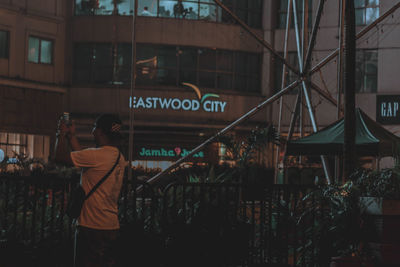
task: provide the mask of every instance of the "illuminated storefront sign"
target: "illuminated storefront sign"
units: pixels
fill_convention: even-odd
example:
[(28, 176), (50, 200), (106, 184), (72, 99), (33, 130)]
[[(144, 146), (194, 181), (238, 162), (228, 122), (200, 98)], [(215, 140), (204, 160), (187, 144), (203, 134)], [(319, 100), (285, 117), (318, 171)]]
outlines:
[(189, 99), (157, 97), (158, 96), (142, 97), (134, 96), (133, 99), (130, 96), (129, 103), (129, 107), (132, 108), (132, 106), (136, 109), (167, 109), (189, 111), (194, 111), (203, 110), (207, 112), (217, 112), (224, 113), (228, 102), (219, 100), (219, 95), (215, 94), (208, 93), (202, 96), (199, 89), (195, 86), (191, 84), (185, 83), (184, 84), (194, 89), (198, 99)]
[(377, 95), (376, 98), (377, 107), (376, 110), (376, 121), (382, 124), (400, 124), (400, 95)]
[[(139, 156), (144, 157), (162, 158), (169, 157), (183, 157), (189, 154), (192, 151), (179, 147), (175, 147), (174, 149), (160, 148), (151, 148), (141, 147), (138, 154)], [(204, 158), (204, 152), (201, 151), (197, 153), (191, 156), (194, 158)]]

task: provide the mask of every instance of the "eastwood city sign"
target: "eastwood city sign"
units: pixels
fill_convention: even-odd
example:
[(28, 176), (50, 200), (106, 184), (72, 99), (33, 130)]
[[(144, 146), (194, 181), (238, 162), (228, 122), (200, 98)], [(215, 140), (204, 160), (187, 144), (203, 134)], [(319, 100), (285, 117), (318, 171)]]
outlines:
[(225, 110), (227, 102), (219, 100), (219, 95), (215, 94), (208, 93), (202, 96), (199, 89), (195, 86), (187, 83), (183, 83), (183, 84), (192, 88), (196, 93), (198, 99), (180, 98), (169, 98), (156, 96), (142, 97), (135, 96), (129, 98), (129, 107), (137, 109), (167, 109), (189, 111), (194, 111), (203, 110), (207, 112), (218, 112), (222, 113), (226, 111)]

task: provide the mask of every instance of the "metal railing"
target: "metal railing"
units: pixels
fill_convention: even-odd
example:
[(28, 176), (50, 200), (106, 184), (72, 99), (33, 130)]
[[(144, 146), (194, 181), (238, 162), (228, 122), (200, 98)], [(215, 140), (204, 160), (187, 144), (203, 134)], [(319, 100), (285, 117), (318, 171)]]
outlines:
[[(132, 226), (139, 227), (141, 231), (158, 236), (164, 255), (169, 255), (163, 259), (165, 266), (180, 264), (185, 261), (196, 260), (205, 264), (211, 259), (219, 264), (248, 266), (266, 264), (278, 264), (286, 266), (312, 266), (316, 261), (312, 246), (304, 249), (313, 237), (314, 219), (298, 225), (297, 220), (307, 206), (313, 204), (301, 200), (313, 188), (300, 186), (270, 185), (264, 188), (250, 186), (241, 184), (191, 183), (174, 183), (161, 190), (146, 185), (139, 195), (135, 189), (139, 184), (125, 179), (120, 198), (120, 216), (121, 226)], [(50, 177), (11, 177), (0, 177), (0, 214), (1, 240), (20, 242), (32, 247), (37, 247), (47, 239), (56, 239), (62, 242), (70, 242), (72, 237), (71, 220), (64, 214), (70, 189), (78, 182), (73, 179), (62, 179)]]

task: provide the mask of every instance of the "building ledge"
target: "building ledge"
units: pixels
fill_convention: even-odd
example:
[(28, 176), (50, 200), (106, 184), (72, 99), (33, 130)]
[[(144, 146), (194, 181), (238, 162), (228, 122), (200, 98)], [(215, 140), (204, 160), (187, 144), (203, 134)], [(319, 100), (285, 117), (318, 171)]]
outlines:
[(45, 91), (55, 92), (64, 94), (68, 92), (66, 87), (52, 84), (43, 83), (35, 81), (28, 80), (16, 79), (5, 77), (1, 77), (0, 75), (0, 85), (7, 86), (22, 88), (38, 90)]

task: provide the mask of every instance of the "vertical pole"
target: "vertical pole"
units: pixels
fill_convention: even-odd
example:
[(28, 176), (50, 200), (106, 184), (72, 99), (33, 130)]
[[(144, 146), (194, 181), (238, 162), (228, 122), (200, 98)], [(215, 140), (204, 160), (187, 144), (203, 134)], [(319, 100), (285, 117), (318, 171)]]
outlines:
[[(287, 14), (286, 19), (285, 39), (284, 46), (284, 59), (287, 60), (288, 56), (288, 47), (289, 33), (289, 29), (291, 22), (291, 10), (292, 0), (287, 0), (288, 2)], [(279, 109), (278, 128), (278, 132), (279, 136), (281, 134), (281, 130), (283, 102), (284, 99), (282, 95), (279, 100)], [(277, 179), (279, 166), (280, 148), (281, 147), (277, 146), (276, 154), (275, 167), (276, 165), (275, 172), (275, 183), (277, 183)], [(287, 74), (287, 68), (285, 64), (281, 64), (283, 65), (282, 69), (281, 90), (286, 86)]]
[(344, 166), (343, 178), (348, 179), (351, 173), (354, 171), (356, 158), (355, 147), (356, 130), (354, 126), (355, 121), (355, 63), (356, 43), (355, 20), (355, 15), (354, 0), (346, 0), (345, 17), (344, 22), (344, 42), (345, 44), (343, 53), (344, 55), (344, 74), (343, 78), (344, 100), (344, 135), (343, 158), (343, 168)]
[[(344, 45), (343, 41), (344, 37), (344, 22), (345, 4), (345, 0), (340, 0), (339, 3), (340, 20), (339, 21), (339, 44), (338, 61), (337, 65), (338, 69), (337, 86), (337, 119), (340, 119), (342, 116), (341, 106), (342, 98), (343, 72), (342, 64), (343, 62), (343, 49)], [(335, 180), (339, 182), (341, 174), (340, 171), (340, 156), (335, 156)]]
[[(318, 129), (316, 123), (314, 113), (312, 108), (311, 101), (308, 90), (307, 89), (306, 83), (303, 79), (302, 82), (302, 87), (309, 114), (310, 119), (313, 129), (314, 132), (317, 132)], [(299, 69), (301, 74), (303, 74), (303, 66), (300, 53), (301, 50), (300, 45), (300, 40), (298, 23), (297, 16), (296, 4), (296, 0), (293, 0), (293, 12), (294, 16), (295, 24), (296, 42), (299, 62)], [(321, 159), (323, 167), (328, 184), (330, 183), (330, 177), (327, 164), (326, 158), (323, 156), (321, 156)]]
[(134, 127), (134, 106), (133, 101), (136, 84), (136, 28), (137, 12), (138, 0), (134, 0), (134, 11), (132, 23), (132, 60), (131, 64), (132, 68), (131, 69), (131, 86), (130, 91), (129, 108), (130, 106), (129, 113), (129, 127), (128, 160), (129, 164), (128, 173), (128, 181), (132, 181), (132, 171), (133, 151), (134, 147), (133, 143)]

